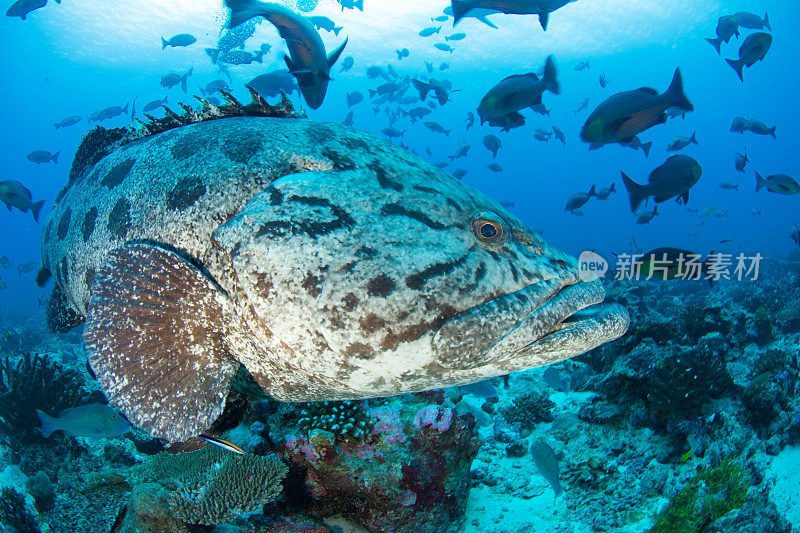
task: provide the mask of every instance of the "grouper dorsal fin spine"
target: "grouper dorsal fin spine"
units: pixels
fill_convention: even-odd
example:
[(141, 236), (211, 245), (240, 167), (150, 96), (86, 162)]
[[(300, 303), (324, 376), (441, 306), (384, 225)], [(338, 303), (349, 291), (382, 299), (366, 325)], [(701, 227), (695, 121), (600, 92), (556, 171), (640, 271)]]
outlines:
[(223, 295), (206, 275), (173, 251), (148, 244), (127, 244), (110, 252), (93, 286), (84, 338), (90, 363), (110, 401), (132, 421), (153, 435), (173, 442), (184, 440), (207, 430), (223, 410), (232, 380), (239, 366), (229, 355), (225, 340), (226, 314)]

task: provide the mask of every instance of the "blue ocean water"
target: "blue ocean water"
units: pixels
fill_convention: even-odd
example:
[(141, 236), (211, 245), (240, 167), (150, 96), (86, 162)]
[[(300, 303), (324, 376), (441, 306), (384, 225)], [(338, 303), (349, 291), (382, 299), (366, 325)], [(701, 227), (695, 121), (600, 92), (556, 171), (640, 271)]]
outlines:
[[(697, 335), (686, 331), (637, 331), (637, 342), (651, 337), (658, 346), (683, 336), (680, 346), (724, 342), (731, 349), (713, 348), (735, 371), (773, 349), (787, 352), (786, 376), (796, 375), (797, 332), (791, 324), (797, 317), (797, 244), (791, 236), (793, 226), (800, 223), (798, 197), (756, 190), (755, 174), (800, 176), (793, 150), (800, 144), (794, 67), (800, 38), (796, 32), (800, 8), (787, 1), (577, 0), (552, 13), (545, 32), (534, 15), (489, 15), (497, 30), (471, 18), (436, 22), (447, 2), (365, 0), (363, 9), (345, 9), (332, 0), (321, 0), (308, 15), (327, 16), (343, 27), (340, 34), (319, 30), (328, 52), (348, 39), (321, 107), (311, 110), (296, 91), (290, 99), (313, 120), (341, 122), (351, 109), (355, 127), (377, 135), (390, 125), (388, 113), (425, 104), (382, 104), (375, 113), (367, 92), (385, 81), (366, 77), (367, 67), (391, 65), (399, 79), (448, 79), (452, 84), (451, 99), (415, 124), (401, 115), (392, 126), (406, 133), (396, 140), (431, 162), (448, 161), (445, 170), (466, 169), (463, 181), (499, 201), (514, 202), (510, 210), (554, 246), (574, 256), (590, 249), (613, 264), (615, 255), (671, 246), (705, 255), (711, 251), (764, 257), (765, 285), (724, 285), (715, 292), (704, 284), (647, 286), (647, 295), (636, 295), (634, 318), (661, 324), (655, 314), (677, 323), (681, 299), (698, 305), (708, 318), (721, 307), (743, 309), (741, 317), (704, 319), (742, 325), (760, 312), (772, 315), (776, 330), (768, 343), (737, 330), (710, 329)], [(271, 24), (262, 21), (246, 44), (249, 51), (266, 42), (272, 47), (261, 63), (230, 66), (230, 81), (212, 65), (204, 49), (216, 46), (229, 12), (217, 1), (132, 2), (62, 0), (31, 12), (24, 21), (13, 17), (0, 18), (0, 57), (4, 58), (0, 127), (4, 132), (0, 158), (4, 180), (18, 180), (44, 205), (38, 225), (27, 212), (1, 210), (0, 254), (11, 262), (1, 273), (0, 310), (4, 330), (18, 335), (29, 330), (44, 339), (44, 304), (54, 283), (40, 288), (33, 282), (39, 266), (18, 274), (17, 266), (40, 261), (41, 224), (66, 180), (73, 154), (90, 126), (85, 117), (110, 105), (141, 109), (148, 101), (168, 97), (172, 110), (182, 101), (194, 105), (202, 87), (214, 80), (226, 79), (236, 97), (249, 99), (244, 84), (257, 75), (284, 68), (285, 43)], [(612, 94), (647, 86), (665, 92), (676, 68), (681, 68), (685, 93), (695, 110), (638, 134), (643, 142), (653, 142), (650, 156), (612, 143), (594, 151), (578, 135), (589, 113)], [(554, 57), (561, 94), (543, 94), (549, 117), (525, 109), (526, 125), (506, 132), (479, 122), (467, 130), (466, 121), (488, 90), (508, 75), (540, 72), (548, 55)], [(685, 207), (672, 200), (659, 204), (659, 214), (649, 224), (636, 224), (619, 171), (640, 183), (671, 154), (665, 149), (673, 138), (695, 134), (698, 141), (679, 152), (694, 157), (704, 170)], [(745, 28), (717, 53), (704, 39), (713, 37), (718, 17), (742, 11), (768, 15), (774, 39), (765, 59), (744, 70), (744, 83), (723, 59), (737, 57), (746, 36), (757, 30)], [(591, 198), (578, 216), (564, 210), (570, 195), (615, 184), (617, 191), (606, 202)], [(797, 424), (795, 381), (787, 376), (782, 382), (784, 430)], [(465, 527), (475, 531), (521, 531), (503, 519), (488, 526), (483, 512), (470, 506)], [(732, 120), (740, 116), (777, 126), (776, 136), (730, 132)], [(191, 69), (187, 92), (160, 87), (162, 75)], [(473, 467), (472, 488), (489, 491), (488, 471), (498, 466), (480, 459)], [(567, 524), (601, 528), (567, 513), (537, 530), (567, 531)], [(187, 32), (198, 39), (189, 46), (162, 49), (160, 39)], [(60, 153), (58, 163), (34, 164), (25, 156), (36, 149)], [(564, 130), (567, 142), (535, 140), (535, 128)], [(692, 442), (674, 453), (654, 453), (665, 465), (703, 446)], [(496, 158), (481, 144), (485, 134), (496, 134), (503, 142)], [(626, 525), (606, 525), (606, 530), (646, 530), (633, 516)], [(100, 123), (109, 128), (133, 124), (128, 113)], [(750, 161), (744, 173), (734, 169), (734, 155), (745, 150)], [(495, 424), (490, 440), (505, 455), (507, 443)], [(55, 129), (53, 124), (72, 114), (84, 117), (77, 125)], [(422, 126), (429, 119), (452, 131), (447, 137)], [(348, 109), (347, 93), (363, 92), (365, 100)], [(610, 372), (601, 356), (589, 366), (598, 372)], [(798, 519), (797, 506), (780, 507), (780, 514)], [(576, 401), (559, 390), (557, 409)], [(344, 73), (339, 66), (347, 55), (354, 59), (354, 68)], [(451, 161), (448, 157), (467, 144), (468, 156)], [(722, 456), (741, 455), (745, 447), (730, 446)], [(442, 26), (433, 36), (420, 37), (420, 29)], [(701, 455), (696, 469), (716, 467), (720, 461), (704, 463)], [(631, 297), (620, 288), (617, 300), (631, 305)], [(453, 32), (465, 32), (464, 40), (444, 41)], [(694, 434), (665, 426), (653, 431)], [(780, 449), (796, 442), (796, 436), (783, 438)], [(453, 53), (435, 48), (433, 43), (448, 43)], [(738, 185), (738, 191), (719, 187), (725, 181)], [(409, 56), (399, 60), (396, 50), (408, 48)], [(38, 351), (58, 343), (40, 340)], [(684, 482), (691, 477), (688, 470), (675, 475)], [(487, 168), (493, 161), (502, 166), (502, 173)], [(736, 385), (746, 389), (751, 383), (745, 378)], [(500, 399), (514, 403), (510, 390)], [(582, 61), (590, 61), (587, 69), (575, 70)], [(609, 82), (604, 89), (598, 81), (602, 74)], [(80, 355), (69, 363), (81, 369)], [(587, 97), (588, 108), (575, 111)], [(706, 338), (715, 331), (723, 340)], [(284, 5), (299, 12), (293, 1)], [(621, 429), (619, 439), (631, 437)]]

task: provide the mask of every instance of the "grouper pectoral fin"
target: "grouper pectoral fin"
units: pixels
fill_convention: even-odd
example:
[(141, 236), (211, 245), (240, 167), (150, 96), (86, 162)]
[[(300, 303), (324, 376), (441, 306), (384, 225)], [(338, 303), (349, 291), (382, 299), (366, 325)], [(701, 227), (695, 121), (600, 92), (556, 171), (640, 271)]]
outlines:
[(137, 243), (125, 245), (110, 252), (93, 285), (84, 337), (90, 364), (110, 402), (121, 410), (127, 418), (153, 435), (173, 442), (186, 440), (207, 430), (223, 411), (232, 380), (239, 366), (230, 356), (225, 340), (226, 317), (225, 304), (227, 297), (211, 277), (176, 252), (150, 244)]

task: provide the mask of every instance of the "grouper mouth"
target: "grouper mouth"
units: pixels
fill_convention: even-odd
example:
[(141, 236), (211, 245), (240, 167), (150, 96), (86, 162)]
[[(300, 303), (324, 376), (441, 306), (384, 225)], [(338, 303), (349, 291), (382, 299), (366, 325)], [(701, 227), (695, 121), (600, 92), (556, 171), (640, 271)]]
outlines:
[(600, 281), (580, 282), (573, 278), (555, 278), (542, 281), (489, 301), (445, 323), (433, 338), (439, 364), (448, 368), (474, 368), (489, 364), (515, 370), (552, 363), (580, 354), (621, 336), (627, 329), (630, 320), (627, 312), (620, 304), (604, 304), (605, 292)]

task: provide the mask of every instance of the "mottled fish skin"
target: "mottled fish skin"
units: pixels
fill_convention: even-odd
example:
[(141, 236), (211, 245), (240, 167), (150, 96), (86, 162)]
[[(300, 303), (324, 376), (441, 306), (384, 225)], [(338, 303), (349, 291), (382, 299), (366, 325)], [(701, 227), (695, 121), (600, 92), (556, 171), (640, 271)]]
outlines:
[[(269, 394), (282, 402), (375, 397), (471, 382), (568, 358), (621, 335), (627, 327), (627, 314), (616, 305), (594, 315), (587, 309), (580, 319), (561, 326), (559, 321), (604, 298), (600, 283), (579, 283), (577, 261), (555, 249), (496, 202), (417, 157), (374, 136), (341, 125), (303, 119), (235, 117), (184, 126), (127, 145), (107, 156), (65, 191), (48, 216), (42, 239), (43, 262), (76, 310), (87, 317), (91, 285), (109, 253), (132, 241), (156, 242), (199, 260), (222, 291), (198, 301), (220, 306), (222, 351), (235, 359), (227, 363), (216, 359), (209, 366), (227, 374), (240, 362)], [(163, 423), (169, 412), (139, 412), (153, 407), (138, 405), (139, 397), (112, 396), (113, 402), (134, 422), (159, 428), (160, 435), (174, 441), (201, 433), (206, 419), (185, 425)], [(485, 243), (474, 237), (474, 224), (491, 220), (503, 228), (503, 241)], [(100, 383), (124, 385), (126, 376), (106, 372)]]

